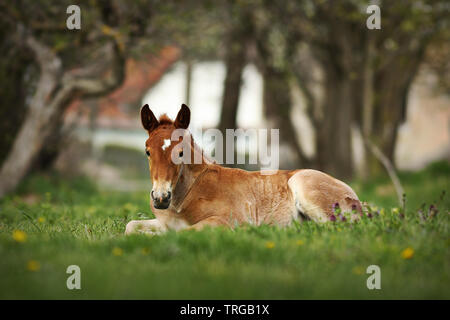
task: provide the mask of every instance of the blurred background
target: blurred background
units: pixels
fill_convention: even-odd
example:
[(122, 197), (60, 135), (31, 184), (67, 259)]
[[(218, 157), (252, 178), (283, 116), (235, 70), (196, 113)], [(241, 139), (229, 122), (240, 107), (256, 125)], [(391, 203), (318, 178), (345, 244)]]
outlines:
[[(67, 177), (87, 175), (103, 187), (127, 191), (148, 189), (149, 176), (144, 147), (147, 134), (140, 126), (139, 108), (147, 102), (157, 117), (164, 112), (174, 118), (182, 103), (189, 105), (192, 113), (190, 130), (214, 128), (280, 128), (280, 165), (282, 169), (315, 168), (343, 179), (366, 179), (385, 174), (385, 166), (405, 170), (418, 170), (437, 160), (450, 161), (449, 125), (450, 117), (450, 37), (448, 1), (397, 1), (328, 0), (270, 1), (260, 0), (170, 1), (123, 0), (57, 1), (17, 0), (0, 3), (0, 196), (13, 191), (28, 174), (38, 172), (56, 172)], [(381, 29), (368, 30), (366, 8), (371, 4), (378, 4), (381, 10)], [(68, 30), (66, 21), (70, 15), (65, 10), (74, 3), (81, 8), (81, 30)], [(208, 149), (199, 136), (194, 136), (199, 144)]]

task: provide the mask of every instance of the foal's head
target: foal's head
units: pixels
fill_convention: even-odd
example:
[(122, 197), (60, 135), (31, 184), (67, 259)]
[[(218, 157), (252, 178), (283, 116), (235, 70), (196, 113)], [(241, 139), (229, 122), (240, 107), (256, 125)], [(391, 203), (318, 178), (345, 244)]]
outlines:
[(154, 207), (158, 209), (167, 209), (171, 203), (172, 191), (177, 181), (180, 170), (180, 166), (173, 161), (173, 156), (183, 158), (183, 150), (181, 145), (182, 137), (177, 141), (171, 141), (172, 133), (177, 129), (187, 129), (190, 121), (190, 111), (188, 107), (183, 104), (174, 122), (165, 115), (162, 115), (158, 121), (148, 105), (144, 105), (141, 110), (141, 119), (143, 127), (148, 131), (149, 137), (146, 141), (145, 151), (148, 157), (149, 165), (153, 187), (151, 193)]

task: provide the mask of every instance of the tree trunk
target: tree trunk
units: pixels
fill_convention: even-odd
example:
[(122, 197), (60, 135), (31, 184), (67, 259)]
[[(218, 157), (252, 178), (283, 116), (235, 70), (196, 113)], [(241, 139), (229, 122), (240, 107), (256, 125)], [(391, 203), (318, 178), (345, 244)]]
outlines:
[[(377, 94), (373, 98), (373, 121), (371, 131), (368, 137), (395, 166), (395, 152), (399, 126), (406, 120), (407, 99), (410, 86), (416, 74), (424, 52), (425, 45), (407, 55), (400, 55), (390, 61), (383, 69), (375, 71), (374, 82), (374, 90)], [(378, 160), (368, 152), (367, 157), (367, 161), (371, 175), (379, 174), (383, 170)]]
[[(9, 46), (6, 40), (4, 45), (2, 44), (0, 49), (0, 53), (3, 58), (0, 62), (0, 143), (0, 165), (2, 164), (13, 144), (14, 139), (23, 121), (26, 109), (25, 101), (27, 96), (27, 83), (25, 83), (25, 76), (30, 65), (31, 59), (23, 50)], [(3, 32), (10, 32), (10, 30), (1, 30), (5, 40), (7, 35)]]
[(185, 97), (185, 104), (189, 106), (190, 106), (191, 98), (192, 76), (192, 72), (193, 64), (191, 60), (187, 60), (189, 61), (186, 61), (186, 78)]
[[(54, 124), (61, 118), (66, 106), (80, 93), (87, 96), (107, 93), (115, 88), (123, 81), (124, 73), (124, 59), (117, 43), (111, 46), (117, 54), (112, 71), (106, 79), (92, 79), (92, 76), (85, 78), (75, 77), (68, 73), (63, 73), (61, 61), (50, 48), (39, 42), (32, 35), (27, 35), (25, 41), (27, 45), (33, 52), (40, 67), (40, 75), (35, 93), (31, 100), (28, 112), (16, 136), (10, 151), (3, 162), (0, 172), (0, 197), (13, 190), (28, 172), (32, 166), (34, 161), (45, 144), (47, 139), (55, 128)], [(89, 65), (88, 70), (93, 70)]]
[(226, 62), (226, 68), (227, 70), (222, 101), (219, 129), (225, 134), (225, 130), (235, 128), (237, 127), (237, 115), (239, 100), (240, 90), (242, 82), (242, 74), (245, 63), (245, 58), (243, 55), (243, 48), (235, 50), (235, 52), (227, 55)]
[(53, 122), (51, 125), (51, 128), (47, 128), (48, 133), (42, 148), (33, 161), (30, 171), (45, 171), (51, 168), (56, 160), (62, 147), (64, 141), (66, 140), (67, 136), (63, 129), (64, 121), (64, 117), (62, 112)]
[(352, 177), (353, 169), (353, 163), (351, 139), (351, 126), (353, 121), (354, 99), (352, 96), (353, 82), (345, 75), (339, 74), (334, 70), (330, 68), (326, 69), (325, 91), (325, 96), (323, 108), (323, 118), (318, 124), (318, 129), (316, 142), (317, 158), (319, 169), (338, 178), (347, 179)]
[(269, 66), (265, 66), (263, 70), (263, 98), (264, 112), (266, 117), (274, 128), (280, 129), (280, 141), (288, 144), (294, 151), (298, 159), (297, 168), (305, 167), (309, 167), (309, 162), (301, 147), (297, 138), (297, 133), (293, 125), (291, 118), (291, 110), (292, 104), (290, 92), (290, 87), (288, 77), (286, 73), (275, 69)]
[(371, 33), (367, 34), (366, 42), (364, 62), (362, 88), (363, 95), (362, 104), (362, 110), (359, 117), (359, 124), (364, 142), (364, 158), (363, 169), (361, 173), (362, 178), (366, 180), (375, 175), (377, 175), (383, 170), (381, 162), (375, 156), (373, 150), (370, 149), (371, 144), (370, 140), (373, 134), (374, 116), (375, 112), (374, 107), (375, 88), (374, 87), (374, 76), (375, 40)]
[(29, 110), (15, 139), (12, 148), (4, 162), (0, 174), (0, 197), (13, 190), (26, 174), (32, 165), (35, 158), (39, 153), (43, 146), (45, 139), (49, 133), (47, 129), (49, 123), (56, 120), (62, 107), (69, 102), (74, 93), (73, 88), (67, 88), (60, 90), (49, 102), (48, 98), (56, 86), (59, 78), (56, 74), (48, 75), (47, 76), (44, 71), (40, 78), (38, 88), (31, 102)]
[(38, 42), (34, 38), (29, 37), (26, 42), (29, 47), (33, 50), (40, 67), (40, 75), (35, 93), (31, 101), (29, 109), (19, 130), (9, 153), (3, 162), (0, 174), (0, 197), (15, 188), (27, 172), (34, 158), (41, 148), (44, 140), (46, 125), (50, 121), (57, 108), (59, 103), (64, 100), (65, 96), (58, 95), (52, 96), (60, 78), (61, 74), (61, 62), (59, 58), (55, 56), (51, 50)]
[(231, 37), (230, 41), (227, 46), (227, 51), (225, 59), (226, 69), (226, 75), (223, 94), (219, 128), (225, 136), (225, 129), (232, 129), (237, 127), (237, 115), (242, 77), (243, 70), (246, 62), (246, 46), (245, 39), (241, 34), (239, 38)]
[[(220, 119), (218, 128), (222, 133), (224, 138), (226, 135), (226, 129), (233, 129), (237, 128), (237, 116), (242, 78), (243, 70), (246, 63), (247, 40), (248, 40), (249, 27), (247, 23), (243, 23), (232, 28), (227, 36), (225, 59), (226, 73), (222, 98)], [(224, 159), (224, 165), (232, 167), (236, 167), (236, 164), (225, 164), (226, 152), (226, 145), (225, 142), (222, 146), (222, 152)], [(221, 147), (217, 143), (216, 148)], [(234, 151), (236, 155), (236, 148)]]

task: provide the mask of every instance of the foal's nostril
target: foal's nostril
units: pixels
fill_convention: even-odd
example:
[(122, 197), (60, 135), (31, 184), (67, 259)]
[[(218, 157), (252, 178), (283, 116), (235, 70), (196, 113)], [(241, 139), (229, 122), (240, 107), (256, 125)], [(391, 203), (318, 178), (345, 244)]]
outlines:
[(171, 192), (169, 191), (167, 191), (164, 193), (156, 191), (156, 192), (152, 190), (151, 193), (151, 197), (153, 201), (155, 208), (160, 209), (167, 209), (171, 201)]

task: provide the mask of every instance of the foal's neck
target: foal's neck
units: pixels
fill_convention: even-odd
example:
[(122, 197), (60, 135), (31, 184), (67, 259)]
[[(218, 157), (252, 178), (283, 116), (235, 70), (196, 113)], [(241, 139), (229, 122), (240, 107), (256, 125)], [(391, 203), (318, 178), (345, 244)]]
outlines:
[(200, 181), (204, 173), (206, 173), (213, 162), (208, 158), (204, 154), (202, 150), (191, 138), (192, 155), (194, 159), (198, 156), (200, 156), (202, 160), (200, 164), (181, 164), (179, 175), (175, 188), (173, 190), (172, 202), (171, 206), (173, 206), (177, 212), (180, 212), (183, 207), (183, 204), (188, 196), (193, 187)]
[(200, 164), (182, 164), (180, 170), (179, 177), (175, 187), (173, 191), (172, 205), (177, 212), (181, 211), (184, 201), (187, 197), (190, 191), (201, 178), (207, 171), (210, 165), (210, 164), (203, 162)]

